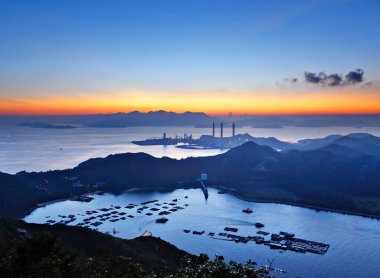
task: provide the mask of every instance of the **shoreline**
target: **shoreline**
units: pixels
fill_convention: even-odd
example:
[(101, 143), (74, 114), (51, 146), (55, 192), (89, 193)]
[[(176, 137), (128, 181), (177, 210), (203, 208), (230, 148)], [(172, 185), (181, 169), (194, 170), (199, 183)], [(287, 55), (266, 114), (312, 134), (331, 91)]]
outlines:
[(215, 188), (222, 190), (229, 194), (241, 200), (251, 202), (260, 203), (277, 204), (286, 205), (304, 208), (317, 211), (336, 213), (348, 215), (364, 217), (373, 219), (380, 220), (380, 216), (376, 215), (350, 211), (336, 209), (332, 209), (324, 207), (321, 207), (317, 206), (291, 202), (287, 201), (269, 200), (256, 199), (252, 199), (241, 196), (237, 193), (230, 189), (223, 188), (215, 186)]
[[(271, 200), (253, 199), (241, 196), (237, 192), (230, 188), (215, 186), (211, 186), (211, 188), (214, 188), (220, 191), (231, 195), (241, 200), (249, 202), (257, 203), (276, 204), (293, 206), (312, 210), (317, 211), (336, 213), (354, 216), (358, 216), (373, 219), (380, 220), (380, 216), (362, 213), (343, 210), (326, 208), (317, 206), (291, 202), (287, 201)], [(92, 195), (102, 193), (116, 194), (121, 194), (136, 190), (137, 191), (141, 190), (170, 192), (179, 189), (196, 189), (199, 187), (185, 187), (179, 188), (172, 188), (168, 189), (162, 188), (154, 188), (150, 189), (146, 188), (131, 188), (121, 192), (110, 192), (98, 191), (82, 194), (81, 195)], [(74, 200), (80, 196), (79, 195), (70, 197), (57, 199), (45, 202), (34, 206), (26, 211), (18, 220), (22, 220), (29, 215), (35, 210), (42, 207), (58, 202), (70, 200)]]
[(105, 193), (102, 191), (93, 191), (95, 192), (84, 193), (86, 194), (77, 195), (69, 197), (61, 198), (48, 201), (41, 203), (35, 205), (29, 209), (19, 217), (16, 219), (21, 220), (22, 220), (29, 215), (35, 210), (46, 206), (52, 204), (63, 201), (71, 200), (75, 201), (75, 199), (76, 199), (83, 195), (91, 195)]

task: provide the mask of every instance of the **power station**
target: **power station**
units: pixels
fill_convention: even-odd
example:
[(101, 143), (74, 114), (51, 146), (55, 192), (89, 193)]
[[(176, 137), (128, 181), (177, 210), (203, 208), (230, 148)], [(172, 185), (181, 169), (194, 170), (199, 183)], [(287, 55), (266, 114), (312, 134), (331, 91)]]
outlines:
[[(224, 138), (224, 125), (223, 123), (224, 122), (220, 123), (220, 138)], [(232, 137), (235, 137), (236, 135), (236, 127), (235, 123), (232, 123)], [(215, 137), (215, 123), (213, 123), (212, 126), (212, 137)]]
[(212, 135), (203, 135), (198, 139), (193, 139), (192, 134), (185, 133), (182, 137), (176, 135), (173, 139), (172, 137), (168, 137), (166, 132), (163, 132), (163, 136), (159, 138), (149, 138), (145, 140), (132, 141), (132, 143), (145, 146), (148, 145), (161, 145), (165, 146), (172, 145), (176, 145), (182, 143), (178, 148), (196, 148), (197, 145), (201, 146), (205, 148), (218, 148), (223, 149), (230, 148), (233, 146), (240, 145), (242, 141), (241, 138), (242, 135), (236, 135), (236, 127), (235, 123), (232, 123), (232, 130), (231, 136), (224, 136), (224, 124), (222, 121), (220, 124), (220, 136), (218, 137), (216, 132), (216, 126), (214, 122), (212, 125)]

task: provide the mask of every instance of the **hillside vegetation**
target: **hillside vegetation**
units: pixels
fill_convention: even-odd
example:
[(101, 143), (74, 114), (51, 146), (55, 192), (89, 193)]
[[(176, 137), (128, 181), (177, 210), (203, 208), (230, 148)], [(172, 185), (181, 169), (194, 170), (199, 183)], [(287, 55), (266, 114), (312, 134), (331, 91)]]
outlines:
[(94, 231), (80, 228), (58, 225), (51, 226), (30, 224), (20, 221), (5, 219), (0, 219), (0, 277), (8, 278), (19, 277), (127, 277), (135, 278), (144, 277), (196, 277), (202, 278), (213, 277), (239, 278), (248, 277), (267, 277), (266, 269), (256, 269), (255, 263), (249, 262), (245, 265), (232, 262), (227, 265), (221, 257), (216, 257), (214, 261), (210, 261), (206, 255), (192, 256), (166, 242), (154, 237), (142, 237), (131, 240), (120, 239)]

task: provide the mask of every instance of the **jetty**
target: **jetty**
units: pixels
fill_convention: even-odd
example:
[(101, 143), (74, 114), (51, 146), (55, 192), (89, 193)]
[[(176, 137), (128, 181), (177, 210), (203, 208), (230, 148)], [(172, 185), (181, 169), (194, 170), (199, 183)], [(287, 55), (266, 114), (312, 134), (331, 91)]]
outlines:
[(200, 177), (200, 179), (201, 187), (205, 196), (206, 201), (207, 200), (209, 195), (208, 196), (208, 191), (206, 183), (208, 177), (206, 173), (202, 173)]

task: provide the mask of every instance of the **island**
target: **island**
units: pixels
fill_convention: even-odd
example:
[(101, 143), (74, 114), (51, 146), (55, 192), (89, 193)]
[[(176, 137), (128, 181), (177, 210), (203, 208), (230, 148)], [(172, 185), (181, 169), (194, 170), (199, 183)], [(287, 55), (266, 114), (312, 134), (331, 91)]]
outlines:
[(44, 122), (22, 122), (24, 123), (20, 123), (19, 126), (29, 127), (33, 128), (37, 128), (54, 129), (73, 129), (77, 127), (70, 125), (64, 125), (52, 124)]

